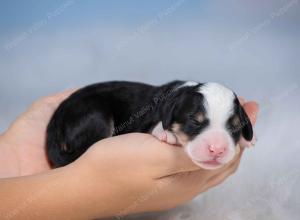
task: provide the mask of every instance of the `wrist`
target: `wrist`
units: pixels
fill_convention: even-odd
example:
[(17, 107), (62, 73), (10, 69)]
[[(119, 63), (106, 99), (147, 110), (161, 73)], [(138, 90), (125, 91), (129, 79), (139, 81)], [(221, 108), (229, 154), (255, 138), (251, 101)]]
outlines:
[(67, 181), (66, 186), (69, 192), (75, 192), (71, 194), (70, 202), (73, 200), (77, 207), (73, 207), (72, 210), (78, 210), (77, 214), (80, 218), (85, 219), (92, 219), (108, 217), (114, 216), (117, 211), (117, 204), (115, 200), (116, 199), (120, 200), (121, 195), (116, 195), (117, 193), (115, 188), (108, 178), (104, 173), (95, 173), (96, 169), (90, 167), (87, 161), (82, 162), (78, 163), (77, 161), (62, 168), (64, 177)]
[[(117, 217), (120, 215), (129, 214), (144, 211), (143, 206), (133, 207), (136, 202), (136, 198), (138, 198), (145, 193), (143, 190), (138, 189), (139, 183), (137, 185), (138, 179), (127, 177), (126, 172), (122, 175), (118, 175), (118, 171), (108, 161), (106, 157), (100, 154), (95, 157), (87, 154), (81, 156), (78, 160), (66, 166), (70, 171), (75, 179), (76, 185), (71, 186), (76, 191), (80, 197), (79, 201), (85, 201), (86, 205), (85, 210), (89, 210), (90, 216), (85, 216), (86, 219), (91, 219), (111, 217)], [(98, 162), (95, 161), (97, 158)]]

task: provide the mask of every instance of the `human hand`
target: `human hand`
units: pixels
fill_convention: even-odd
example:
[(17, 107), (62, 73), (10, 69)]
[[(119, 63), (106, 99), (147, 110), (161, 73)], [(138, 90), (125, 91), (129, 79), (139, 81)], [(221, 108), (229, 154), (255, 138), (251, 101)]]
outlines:
[[(18, 117), (15, 121), (0, 138), (1, 144), (8, 151), (10, 151), (9, 158), (4, 158), (8, 164), (9, 162), (14, 163), (8, 167), (11, 167), (11, 175), (6, 174), (10, 176), (21, 176), (39, 173), (50, 169), (50, 165), (48, 161), (45, 149), (45, 138), (47, 126), (53, 113), (62, 101), (75, 91), (75, 89), (71, 89), (60, 93), (42, 98), (34, 102), (29, 109)], [(3, 168), (3, 169), (8, 168), (6, 164)], [(5, 163), (4, 159), (1, 163)]]
[[(118, 182), (127, 181), (123, 186), (119, 184), (121, 194), (141, 195), (154, 189), (159, 189), (166, 184), (165, 189), (161, 189), (158, 194), (165, 199), (157, 198), (156, 195), (149, 199), (138, 207), (128, 210), (124, 209), (132, 201), (122, 200), (123, 204), (119, 204), (119, 208), (123, 207), (124, 212), (134, 212), (164, 209), (175, 206), (193, 198), (196, 195), (220, 183), (224, 180), (237, 169), (243, 150), (243, 148), (229, 164), (217, 170), (211, 171), (203, 170), (193, 164), (185, 154), (181, 148), (172, 147), (160, 142), (151, 136), (144, 134), (131, 134), (112, 138), (101, 141), (93, 146), (82, 159), (78, 160), (78, 164), (84, 164), (80, 166), (85, 167), (96, 162), (93, 167), (99, 169), (114, 167), (116, 169), (108, 169), (113, 173), (109, 176), (118, 177)], [(45, 138), (46, 128), (53, 113), (60, 103), (75, 90), (71, 90), (56, 95), (43, 98), (37, 101), (23, 114), (14, 122), (1, 138), (1, 142), (12, 148), (17, 158), (19, 170), (19, 175), (27, 175), (42, 172), (50, 169), (45, 150)], [(240, 100), (244, 107), (253, 124), (254, 123), (258, 108), (256, 103)], [(104, 155), (111, 155), (107, 158), (117, 157), (116, 161), (102, 160), (99, 154)], [(105, 143), (112, 147), (96, 147)], [(105, 161), (106, 166), (99, 164), (101, 161)], [(136, 172), (136, 167), (140, 167), (140, 172)], [(147, 178), (148, 183), (141, 177)], [(90, 179), (96, 179), (96, 175)], [(147, 147), (138, 147), (141, 145)], [(138, 189), (133, 193), (134, 189)], [(122, 214), (122, 210), (118, 211)]]
[[(9, 176), (17, 176), (34, 174), (48, 170), (51, 168), (46, 155), (45, 139), (46, 129), (52, 115), (62, 101), (75, 91), (75, 89), (71, 89), (60, 93), (42, 98), (34, 102), (30, 108), (16, 119), (16, 120), (5, 133), (0, 136), (0, 140), (2, 149), (8, 152), (6, 155), (2, 154), (3, 158), (1, 158), (5, 172), (0, 170), (0, 174), (4, 173)], [(257, 104), (253, 102), (245, 102), (244, 98), (239, 98), (250, 118), (254, 121), (255, 119), (255, 115), (258, 109)]]
[[(234, 159), (223, 167), (216, 170), (204, 170), (194, 164), (187, 156), (182, 148), (169, 145), (158, 140), (152, 136), (147, 134), (132, 133), (105, 139), (93, 145), (84, 155), (74, 162), (72, 166), (80, 179), (86, 195), (90, 198), (96, 198), (92, 202), (95, 212), (93, 217), (121, 216), (136, 213), (150, 211), (158, 211), (172, 208), (188, 201), (200, 193), (205, 191), (221, 183), (229, 176), (235, 172), (238, 167), (244, 148), (237, 145), (239, 150)], [(255, 102), (242, 102), (247, 113), (252, 123), (255, 123), (258, 107)], [(97, 199), (97, 195), (105, 196), (104, 202)]]
[[(78, 160), (62, 169), (57, 169), (58, 178), (54, 173), (49, 172), (45, 175), (37, 176), (31, 179), (39, 179), (45, 177), (47, 183), (52, 178), (66, 182), (64, 186), (68, 185), (71, 190), (64, 189), (52, 190), (49, 196), (53, 195), (53, 205), (58, 204), (67, 206), (69, 201), (85, 201), (86, 205), (78, 203), (78, 212), (75, 213), (77, 217), (81, 214), (86, 216), (92, 214), (99, 217), (116, 215), (120, 216), (130, 213), (158, 210), (162, 210), (174, 207), (191, 199), (198, 194), (222, 182), (238, 168), (243, 148), (230, 163), (219, 169), (210, 171), (202, 169), (193, 164), (181, 148), (171, 146), (161, 142), (147, 134), (129, 134), (102, 140), (93, 146)], [(7, 169), (12, 167), (4, 162), (16, 163), (15, 168), (18, 168), (18, 172), (15, 176), (39, 173), (50, 169), (45, 150), (45, 138), (46, 128), (53, 113), (59, 104), (75, 90), (64, 92), (56, 95), (43, 98), (34, 103), (25, 113), (20, 116), (0, 138), (1, 151), (10, 149), (9, 158), (2, 155), (0, 168)], [(242, 103), (253, 124), (258, 110), (257, 104), (253, 102)], [(73, 199), (69, 200), (70, 196), (58, 203), (55, 191), (63, 190), (67, 192), (74, 190), (74, 186), (78, 190), (76, 194), (72, 195)], [(69, 215), (74, 214), (74, 203), (71, 203)], [(79, 193), (85, 198), (78, 200)], [(33, 185), (32, 190), (37, 187)]]

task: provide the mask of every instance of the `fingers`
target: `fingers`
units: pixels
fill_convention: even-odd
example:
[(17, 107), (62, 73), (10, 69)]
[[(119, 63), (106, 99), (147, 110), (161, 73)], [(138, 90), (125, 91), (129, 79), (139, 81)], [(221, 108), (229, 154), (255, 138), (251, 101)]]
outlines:
[(233, 159), (226, 164), (222, 167), (218, 169), (210, 171), (210, 176), (215, 176), (227, 170), (231, 167), (232, 167), (233, 163), (234, 165), (236, 161), (240, 159), (243, 153), (244, 149), (243, 147), (240, 147), (239, 143), (236, 147), (236, 153)]
[(241, 105), (245, 105), (243, 104), (247, 101), (242, 97), (238, 97), (238, 99)]
[(211, 188), (221, 184), (222, 183), (231, 175), (236, 172), (237, 169), (239, 165), (240, 161), (240, 159), (238, 159), (233, 165), (223, 172), (213, 177), (207, 181), (206, 185), (203, 189), (203, 191), (206, 191)]
[[(135, 165), (139, 164), (143, 164), (146, 168), (153, 178), (159, 178), (183, 171), (189, 171), (199, 169), (197, 165), (193, 163), (186, 153), (185, 153), (183, 148), (167, 144), (161, 141), (149, 134), (139, 133), (130, 133), (128, 134), (120, 135), (105, 139), (101, 140), (99, 143), (106, 146), (105, 149), (101, 148), (101, 152), (108, 152), (108, 156), (109, 155), (113, 157), (117, 155), (123, 155), (123, 158), (127, 158), (131, 158), (129, 162)], [(124, 162), (119, 159), (119, 163)], [(128, 163), (128, 159), (125, 162), (127, 165)]]
[(248, 101), (248, 102), (242, 97), (238, 97), (240, 103), (243, 107), (247, 114), (252, 124), (255, 124), (259, 107), (258, 103), (254, 101)]
[(159, 153), (159, 157), (158, 157), (160, 162), (159, 164), (162, 172), (160, 174), (157, 178), (160, 178), (180, 173), (193, 171), (201, 169), (201, 168), (194, 163), (192, 161), (185, 152), (183, 147), (174, 146), (169, 144), (160, 142), (161, 148)]
[(258, 112), (259, 111), (259, 107), (258, 103), (254, 101), (249, 101), (251, 102), (246, 102), (243, 106), (243, 107), (249, 118), (252, 124), (254, 125), (256, 121)]
[(70, 88), (72, 89), (68, 89), (62, 92), (54, 94), (55, 95), (52, 95), (50, 96), (57, 100), (57, 102), (61, 102), (67, 98), (73, 93), (79, 89), (77, 88)]
[(223, 170), (221, 171), (217, 174), (212, 177), (208, 180), (206, 185), (203, 191), (207, 191), (208, 189), (218, 185), (220, 184), (228, 178), (228, 177), (236, 172), (239, 166), (244, 149), (245, 148), (240, 148), (240, 152), (237, 157), (238, 158), (235, 158), (231, 164)]
[(221, 183), (232, 174), (237, 170), (243, 150), (241, 150), (236, 156), (233, 161), (224, 167), (217, 170), (209, 170), (199, 169), (194, 171), (178, 173), (164, 178), (161, 178), (157, 181), (169, 184), (171, 181), (172, 185), (171, 189), (180, 191), (184, 190), (184, 197), (189, 200), (197, 195), (202, 192), (206, 191), (211, 188)]
[(50, 104), (58, 105), (67, 98), (73, 93), (77, 90), (79, 89), (77, 88), (71, 88), (73, 89), (68, 89), (62, 92), (58, 93), (42, 98), (42, 102), (44, 102)]
[(236, 155), (232, 160), (232, 161), (227, 164), (223, 167), (219, 169), (215, 170), (207, 170), (203, 169), (194, 163), (192, 161), (187, 155), (183, 148), (181, 147), (176, 147), (168, 145), (169, 144), (161, 143), (165, 145), (166, 145), (161, 153), (161, 155), (163, 159), (163, 163), (162, 165), (167, 169), (163, 169), (164, 173), (163, 172), (163, 176), (158, 177), (160, 178), (182, 173), (197, 171), (202, 171), (203, 173), (207, 173), (207, 175), (212, 176), (218, 175), (220, 173), (225, 172), (232, 169), (233, 167), (237, 168), (236, 161), (239, 161), (243, 153), (244, 149), (245, 148), (238, 146), (237, 144)]
[(163, 164), (167, 169), (168, 170), (164, 170), (164, 172), (163, 176), (158, 177), (161, 178), (178, 174), (183, 173), (189, 172), (200, 171), (204, 174), (205, 173), (210, 176), (214, 176), (233, 167), (237, 160), (238, 161), (239, 161), (241, 157), (244, 150), (244, 148), (241, 148), (238, 144), (237, 149), (237, 151), (236, 155), (232, 160), (232, 161), (227, 164), (223, 167), (219, 169), (215, 170), (207, 170), (203, 169), (194, 163), (192, 161), (187, 155), (183, 148), (179, 147), (175, 147), (169, 152), (163, 152), (164, 160), (164, 164)]
[(35, 109), (45, 109), (45, 108), (51, 111), (52, 112), (57, 108), (59, 104), (73, 93), (78, 89), (72, 88), (74, 89), (69, 89), (59, 93), (52, 95), (43, 97), (34, 102), (32, 106), (34, 110)]
[(178, 148), (178, 150), (176, 150), (168, 155), (166, 156), (168, 157), (165, 161), (165, 169), (163, 169), (163, 173), (158, 178), (166, 177), (169, 176), (181, 173), (191, 172), (194, 171), (202, 169), (199, 166), (192, 162), (192, 161), (187, 155), (184, 151), (183, 153), (178, 146), (174, 148)]

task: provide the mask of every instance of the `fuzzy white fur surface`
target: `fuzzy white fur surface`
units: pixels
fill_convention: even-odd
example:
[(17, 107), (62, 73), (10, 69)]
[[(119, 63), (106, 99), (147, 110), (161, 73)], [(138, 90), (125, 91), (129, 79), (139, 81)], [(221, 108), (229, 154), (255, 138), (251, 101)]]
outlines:
[(300, 104), (295, 101), (299, 93), (299, 88), (295, 87), (291, 90), (286, 90), (278, 96), (272, 98), (270, 102), (261, 105), (261, 110), (256, 128), (256, 132), (258, 136), (258, 141), (255, 147), (245, 150), (240, 166), (237, 172), (220, 185), (200, 195), (188, 204), (166, 212), (135, 216), (131, 216), (123, 219), (158, 220), (262, 220), (294, 220), (299, 219), (300, 213), (300, 161), (299, 157), (300, 149), (300, 138), (299, 131), (300, 117), (296, 116), (299, 114)]

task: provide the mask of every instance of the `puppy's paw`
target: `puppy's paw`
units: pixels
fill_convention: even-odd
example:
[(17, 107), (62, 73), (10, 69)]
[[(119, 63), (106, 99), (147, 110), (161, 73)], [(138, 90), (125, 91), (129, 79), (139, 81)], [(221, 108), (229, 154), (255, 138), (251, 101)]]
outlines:
[(154, 134), (152, 134), (160, 140), (160, 141), (167, 142), (167, 133), (165, 131), (161, 131), (161, 132)]
[(177, 143), (177, 139), (175, 135), (171, 132), (169, 131), (164, 131), (166, 135), (166, 138), (165, 142), (172, 145), (176, 145)]
[(153, 129), (152, 134), (154, 136), (160, 140), (167, 143), (172, 145), (176, 145), (177, 143), (177, 139), (175, 135), (170, 131), (166, 130), (163, 129), (161, 122)]

